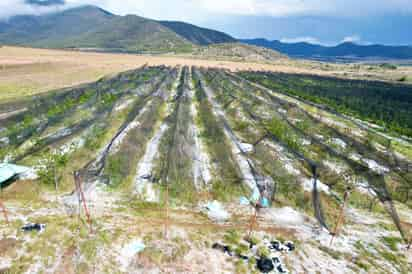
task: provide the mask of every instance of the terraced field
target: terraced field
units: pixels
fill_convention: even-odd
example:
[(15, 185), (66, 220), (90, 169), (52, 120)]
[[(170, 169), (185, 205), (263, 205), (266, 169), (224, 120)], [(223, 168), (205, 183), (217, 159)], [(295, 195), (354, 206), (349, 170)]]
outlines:
[[(281, 255), (284, 265), (293, 273), (324, 271), (334, 273), (363, 272), (408, 273), (412, 266), (412, 255), (406, 248), (411, 241), (412, 141), (393, 132), (384, 131), (373, 125), (296, 96), (270, 82), (279, 79), (269, 73), (263, 82), (262, 74), (247, 72), (234, 73), (224, 70), (193, 67), (158, 67), (145, 67), (102, 79), (94, 83), (36, 96), (30, 103), (17, 101), (8, 104), (8, 112), (0, 115), (0, 160), (33, 167), (38, 176), (34, 179), (20, 179), (3, 188), (1, 199), (7, 208), (9, 223), (0, 223), (0, 231), (4, 238), (0, 242), (0, 269), (21, 273), (102, 273), (125, 272), (148, 273), (155, 270), (164, 273), (250, 273), (257, 270), (256, 264), (224, 255), (211, 247), (213, 242), (222, 241), (235, 246), (242, 241), (232, 235), (244, 235), (251, 230), (252, 216), (256, 217), (253, 233), (261, 238), (268, 237), (295, 241), (297, 251)], [(204, 205), (211, 200), (220, 201), (229, 214), (227, 219), (217, 223), (207, 218)], [(24, 233), (19, 229), (26, 221), (46, 223), (44, 233)], [(146, 247), (139, 255), (129, 254), (123, 248), (136, 239), (142, 240)], [(85, 200), (91, 216), (91, 230), (89, 234), (84, 209), (79, 208), (79, 200)], [(239, 203), (239, 197), (257, 197), (258, 209)], [(73, 182), (73, 172), (81, 179), (85, 198), (81, 197)], [(267, 199), (269, 206), (260, 204)]]

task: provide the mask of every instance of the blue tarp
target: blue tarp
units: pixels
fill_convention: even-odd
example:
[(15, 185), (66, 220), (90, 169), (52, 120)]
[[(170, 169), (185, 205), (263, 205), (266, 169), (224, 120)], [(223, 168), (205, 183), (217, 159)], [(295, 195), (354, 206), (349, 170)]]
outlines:
[(270, 204), (269, 200), (265, 197), (261, 197), (259, 192), (257, 191), (255, 191), (251, 196), (249, 199), (243, 196), (239, 198), (239, 204), (244, 205), (246, 205), (255, 204), (259, 202), (262, 207), (269, 207), (270, 205)]
[(269, 207), (269, 202), (267, 198), (265, 197), (264, 196), (261, 200), (261, 206), (264, 207)]
[(261, 196), (259, 191), (257, 187), (256, 187), (253, 192), (249, 200), (254, 203), (257, 203), (259, 201), (260, 197)]
[(9, 180), (15, 176), (21, 174), (25, 173), (31, 170), (30, 169), (30, 168), (25, 167), (7, 163), (0, 163), (0, 184)]

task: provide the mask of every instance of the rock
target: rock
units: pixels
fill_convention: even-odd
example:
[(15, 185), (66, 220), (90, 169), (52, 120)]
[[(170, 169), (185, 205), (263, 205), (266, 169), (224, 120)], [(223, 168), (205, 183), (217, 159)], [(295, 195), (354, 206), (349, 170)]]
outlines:
[(280, 264), (281, 264), (281, 262), (279, 258), (277, 257), (273, 257), (272, 260), (274, 264), (276, 267)]
[(295, 248), (295, 246), (293, 242), (289, 241), (288, 240), (285, 244), (285, 245), (288, 249), (289, 251), (293, 251)]
[(268, 247), (271, 249), (273, 249), (277, 251), (280, 251), (280, 247), (281, 243), (278, 241), (271, 241), (271, 246)]
[(45, 224), (31, 223), (24, 225), (21, 229), (26, 232), (35, 231), (36, 231), (40, 232), (44, 230), (46, 226)]
[(151, 173), (147, 173), (140, 176), (141, 179), (149, 180), (152, 176), (152, 174)]
[(279, 264), (276, 268), (279, 273), (288, 273), (288, 271), (281, 265), (283, 264)]
[(257, 260), (257, 268), (263, 273), (268, 273), (274, 269), (274, 266), (272, 260), (267, 258), (261, 258)]
[(230, 256), (234, 255), (233, 254), (232, 251), (229, 246), (220, 244), (218, 243), (214, 243), (212, 246), (213, 249), (216, 249), (221, 251)]
[(244, 255), (239, 255), (239, 258), (243, 260), (247, 260), (245, 261), (249, 260), (249, 257)]

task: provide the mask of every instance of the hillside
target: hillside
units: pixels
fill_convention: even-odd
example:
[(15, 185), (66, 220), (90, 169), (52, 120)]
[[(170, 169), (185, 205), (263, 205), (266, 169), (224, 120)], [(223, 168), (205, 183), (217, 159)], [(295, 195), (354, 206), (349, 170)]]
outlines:
[(412, 59), (412, 47), (408, 46), (396, 46), (374, 45), (359, 45), (348, 42), (329, 47), (327, 46), (316, 45), (304, 42), (296, 43), (283, 43), (277, 40), (271, 41), (264, 39), (243, 39), (242, 42), (253, 45), (269, 48), (291, 56), (310, 58), (322, 57), (327, 58), (332, 58), (336, 57), (345, 58), (375, 58), (398, 59)]
[(254, 62), (258, 62), (273, 61), (278, 60), (281, 58), (285, 58), (285, 56), (276, 51), (262, 47), (260, 47), (239, 43), (224, 43), (220, 44), (215, 44), (203, 47), (198, 47), (193, 51), (192, 55), (203, 58), (216, 59), (225, 59), (229, 58), (232, 60)]
[(159, 23), (168, 28), (172, 30), (181, 36), (195, 44), (204, 46), (207, 45), (219, 43), (223, 43), (236, 42), (236, 39), (222, 32), (217, 31), (209, 29), (197, 27), (197, 26), (182, 22), (170, 21), (159, 21)]
[(29, 15), (15, 16), (6, 21), (0, 22), (0, 42), (6, 44), (28, 45), (48, 47), (52, 47), (61, 41), (69, 37), (73, 38), (81, 34), (96, 28), (96, 27), (109, 21), (116, 16), (99, 8), (92, 6), (85, 6), (83, 7), (75, 8), (58, 13), (51, 14), (40, 16), (33, 16)]
[(49, 48), (77, 48), (132, 52), (190, 52), (193, 45), (205, 45), (223, 42), (234, 41), (233, 38), (223, 33), (180, 22), (157, 21), (133, 15), (117, 16), (95, 6), (84, 6), (57, 13), (39, 16), (15, 16), (6, 21), (0, 22), (0, 43), (12, 45), (20, 45)]

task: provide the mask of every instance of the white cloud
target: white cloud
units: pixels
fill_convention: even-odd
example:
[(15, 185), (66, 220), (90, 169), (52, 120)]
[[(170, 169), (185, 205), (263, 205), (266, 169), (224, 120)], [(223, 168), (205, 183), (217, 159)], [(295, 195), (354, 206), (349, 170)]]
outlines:
[(352, 36), (347, 36), (343, 38), (341, 42), (343, 43), (347, 42), (356, 43), (360, 43), (361, 41), (361, 37), (358, 35), (350, 35)]
[[(97, 5), (110, 11), (119, 14), (136, 13), (148, 17), (172, 19), (187, 19), (201, 17), (209, 17), (215, 15), (262, 15), (277, 16), (310, 15), (347, 16), (370, 16), (387, 13), (412, 13), (412, 0), (299, 0), (66, 0), (67, 4), (66, 7), (82, 4), (90, 4)], [(23, 2), (25, 0), (0, 0), (0, 17), (26, 13), (35, 14), (39, 13), (50, 12), (50, 7), (31, 7)]]
[(203, 8), (218, 13), (227, 13), (232, 14), (255, 15), (284, 16), (297, 15), (322, 15), (345, 16), (364, 16), (383, 13), (394, 12), (412, 12), (412, 0), (326, 0), (198, 0), (199, 5)]
[(321, 43), (317, 38), (308, 36), (306, 36), (304, 37), (286, 38), (284, 38), (280, 39), (281, 42), (286, 43), (295, 43), (304, 42), (314, 44), (321, 44)]

